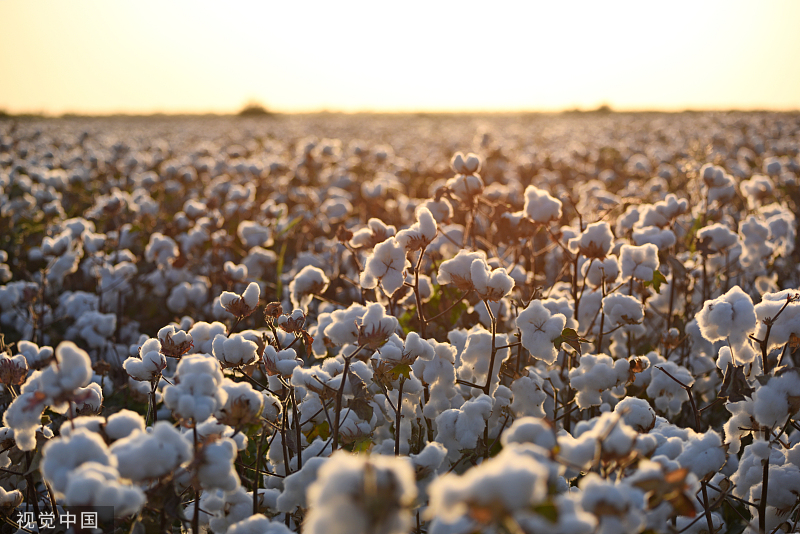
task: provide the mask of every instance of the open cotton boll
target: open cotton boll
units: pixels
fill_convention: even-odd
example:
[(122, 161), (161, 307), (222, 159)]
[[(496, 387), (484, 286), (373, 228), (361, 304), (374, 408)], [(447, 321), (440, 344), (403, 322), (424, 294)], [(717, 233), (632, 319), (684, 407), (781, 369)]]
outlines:
[(361, 286), (366, 289), (371, 289), (380, 286), (390, 297), (403, 285), (405, 274), (405, 269), (411, 265), (406, 258), (406, 249), (393, 237), (376, 245), (371, 253), (367, 255), (364, 266), (364, 270), (360, 275)]
[(452, 522), (471, 512), (473, 517), (485, 517), (488, 523), (527, 509), (543, 501), (547, 494), (548, 469), (532, 457), (509, 448), (503, 450), (496, 456), (470, 469), (464, 475), (445, 474), (433, 481), (429, 487), (430, 502), (427, 514), (429, 518), (436, 517), (448, 522)]
[(270, 246), (272, 242), (271, 232), (269, 228), (255, 221), (241, 221), (237, 228), (237, 235), (239, 239), (245, 246), (248, 250), (254, 247), (259, 247)]
[(665, 250), (674, 245), (677, 240), (674, 232), (670, 229), (661, 229), (655, 226), (648, 226), (633, 232), (632, 238), (635, 245), (640, 246), (647, 244), (654, 244), (660, 250)]
[(104, 427), (104, 431), (110, 440), (115, 441), (126, 437), (136, 432), (145, 430), (145, 422), (143, 417), (135, 411), (124, 409), (107, 417)]
[(110, 450), (117, 458), (121, 476), (138, 482), (157, 479), (166, 476), (174, 471), (183, 464), (191, 460), (193, 456), (192, 443), (169, 423), (165, 421), (159, 421), (148, 431), (135, 431), (112, 444)]
[(356, 249), (365, 248), (371, 248), (378, 244), (383, 242), (396, 234), (396, 228), (392, 225), (387, 225), (377, 218), (370, 218), (367, 223), (367, 227), (355, 231), (349, 242), (350, 246)]
[(188, 335), (192, 342), (192, 346), (190, 353), (212, 354), (213, 348), (213, 341), (218, 334), (226, 334), (227, 328), (223, 323), (216, 321), (212, 323), (208, 323), (203, 321), (198, 321), (188, 330)]
[(203, 489), (209, 490), (218, 489), (230, 492), (236, 490), (240, 484), (239, 478), (234, 468), (234, 462), (237, 455), (237, 446), (234, 440), (227, 438), (221, 438), (216, 441), (204, 444), (200, 451), (200, 459), (197, 468), (197, 477)]
[(158, 332), (157, 337), (161, 345), (161, 351), (164, 355), (175, 358), (179, 358), (193, 347), (193, 337), (183, 330), (179, 330), (173, 325), (169, 325), (161, 328)]
[(99, 435), (86, 429), (77, 429), (68, 437), (61, 437), (52, 439), (45, 444), (42, 450), (41, 471), (43, 477), (57, 494), (62, 494), (66, 491), (69, 480), (74, 469), (87, 462), (92, 462), (111, 467), (116, 468), (118, 463), (116, 458)]
[(366, 307), (366, 311), (362, 318), (358, 333), (357, 344), (371, 349), (375, 350), (382, 346), (397, 330), (398, 326), (398, 322), (396, 318), (386, 314), (386, 310), (382, 304), (378, 303), (368, 303)]
[(648, 397), (654, 400), (655, 405), (658, 410), (672, 416), (679, 413), (684, 402), (689, 400), (688, 394), (684, 388), (659, 368), (663, 368), (684, 385), (691, 386), (694, 382), (694, 377), (687, 369), (670, 361), (659, 364), (652, 369), (650, 383), (647, 387), (646, 392)]
[(560, 219), (562, 215), (562, 205), (561, 201), (553, 197), (546, 191), (540, 189), (532, 185), (528, 185), (525, 190), (525, 196), (524, 211), (526, 216), (533, 222), (545, 223)]
[(223, 269), (227, 277), (235, 282), (241, 282), (246, 279), (248, 274), (246, 265), (238, 265), (231, 261), (226, 261), (223, 266)]
[(735, 346), (741, 345), (746, 341), (747, 337), (756, 327), (756, 314), (751, 297), (738, 286), (734, 286), (726, 293), (718, 298), (705, 301), (702, 309), (697, 315), (697, 323), (704, 338), (711, 342), (730, 339), (731, 344)]
[[(770, 333), (768, 349), (769, 351), (790, 341), (792, 334), (800, 338), (800, 301), (794, 299), (795, 296), (800, 294), (799, 290), (785, 290), (774, 293), (767, 293), (762, 296), (762, 301), (754, 307), (757, 320), (756, 329), (754, 336), (759, 339), (764, 339), (768, 327), (763, 321), (768, 317), (773, 319), (777, 317), (769, 331)], [(786, 308), (777, 316), (784, 304)]]
[(721, 223), (715, 223), (700, 229), (697, 233), (697, 237), (701, 242), (705, 243), (711, 252), (721, 252), (737, 244), (739, 240), (738, 234), (731, 231), (728, 227)]
[(116, 314), (106, 314), (95, 311), (90, 311), (81, 315), (76, 322), (73, 327), (91, 348), (101, 348), (105, 346), (109, 338), (113, 335), (116, 330)]
[(28, 362), (24, 355), (20, 354), (12, 357), (7, 351), (0, 354), (0, 384), (11, 385), (18, 385), (23, 383), (27, 377), (28, 369)]
[(757, 422), (761, 425), (772, 428), (785, 424), (788, 418), (797, 413), (800, 408), (800, 376), (794, 367), (780, 375), (771, 377), (768, 382), (757, 389), (753, 395), (753, 414)]
[(544, 419), (539, 417), (522, 417), (514, 421), (514, 422), (501, 436), (501, 444), (505, 447), (517, 443), (532, 443), (540, 446), (548, 450), (552, 450), (557, 444), (555, 432), (552, 425)]
[(473, 261), (470, 267), (470, 276), (476, 293), (481, 300), (493, 301), (497, 302), (509, 294), (514, 286), (514, 280), (509, 276), (504, 268), (499, 268), (489, 271), (489, 267), (484, 260), (479, 259)]
[(595, 473), (588, 473), (578, 484), (581, 490), (581, 504), (584, 510), (593, 514), (599, 519), (597, 534), (611, 534), (625, 532), (640, 532), (646, 523), (646, 517), (644, 511), (644, 492), (633, 487), (624, 482), (614, 483), (603, 479)]
[(323, 294), (327, 289), (330, 281), (323, 271), (319, 268), (312, 265), (305, 265), (295, 276), (288, 287), (293, 308), (299, 308), (306, 312), (315, 294)]
[(17, 342), (16, 349), (19, 353), (23, 355), (27, 361), (29, 369), (40, 369), (48, 364), (53, 357), (54, 351), (52, 347), (46, 346), (39, 347), (38, 345), (29, 341), (21, 340)]
[(262, 411), (265, 400), (265, 396), (261, 392), (255, 391), (248, 382), (235, 382), (225, 377), (221, 386), (227, 393), (226, 401), (214, 414), (215, 418), (221, 423), (236, 428), (240, 428), (248, 424), (257, 423)]
[(623, 245), (620, 249), (620, 259), (622, 275), (623, 280), (632, 277), (640, 280), (649, 281), (653, 279), (654, 272), (660, 265), (658, 257), (658, 247), (652, 243), (639, 246)]
[(116, 468), (96, 462), (88, 462), (79, 466), (70, 473), (68, 481), (64, 490), (64, 504), (70, 506), (113, 507), (115, 517), (125, 517), (139, 512), (146, 502), (145, 494), (139, 487), (122, 484), (119, 479), (119, 474)]
[(407, 251), (412, 251), (420, 249), (430, 244), (436, 236), (437, 232), (437, 227), (435, 219), (428, 208), (424, 207), (419, 207), (416, 212), (417, 220), (410, 228), (398, 232), (395, 238), (398, 244)]
[(437, 276), (437, 282), (442, 285), (451, 284), (455, 285), (460, 291), (469, 291), (475, 289), (472, 279), (471, 271), (473, 262), (477, 261), (486, 262), (486, 254), (482, 251), (470, 252), (462, 248), (454, 258), (442, 262), (439, 268)]
[(295, 368), (303, 366), (303, 361), (298, 358), (294, 349), (284, 349), (279, 351), (270, 345), (266, 345), (263, 355), (263, 360), (267, 373), (272, 376), (279, 375), (288, 377), (291, 376)]
[(251, 364), (258, 360), (258, 345), (254, 342), (247, 339), (242, 334), (232, 334), (229, 338), (222, 334), (217, 334), (212, 343), (212, 353), (219, 361), (223, 368), (228, 368), (239, 367)]
[(611, 250), (614, 237), (608, 223), (604, 221), (599, 221), (588, 225), (579, 236), (573, 238), (568, 241), (568, 246), (570, 251), (575, 254), (579, 253), (588, 258), (603, 259)]
[(621, 325), (630, 326), (640, 324), (644, 318), (644, 312), (642, 304), (639, 300), (634, 297), (618, 293), (614, 293), (603, 298), (603, 312), (606, 316), (610, 325), (615, 327)]
[(340, 450), (332, 456), (331, 460), (320, 467), (317, 480), (309, 487), (307, 495), (309, 508), (303, 531), (312, 534), (403, 534), (411, 530), (412, 524), (411, 508), (417, 495), (413, 469), (408, 459), (383, 456), (371, 456), (353, 455)]
[(150, 235), (149, 242), (145, 249), (145, 259), (149, 262), (153, 262), (160, 266), (167, 266), (172, 264), (179, 257), (179, 251), (177, 243), (171, 237), (163, 235), (159, 232), (155, 232)]
[(215, 357), (204, 354), (186, 356), (179, 361), (176, 372), (178, 379), (174, 385), (166, 385), (163, 391), (164, 404), (173, 412), (174, 417), (187, 421), (192, 420), (196, 423), (204, 421), (225, 402), (225, 391), (220, 388), (223, 378), (219, 362)]
[(151, 381), (158, 377), (167, 365), (166, 358), (161, 352), (161, 344), (158, 339), (150, 338), (140, 347), (140, 358), (134, 357), (127, 358), (123, 363), (123, 367), (130, 377), (135, 380), (144, 381)]
[(683, 450), (676, 460), (682, 467), (686, 467), (700, 479), (719, 471), (727, 460), (727, 448), (722, 442), (720, 435), (712, 428), (701, 434), (695, 433), (690, 434), (688, 442), (684, 443)]
[(461, 408), (444, 410), (435, 420), (437, 430), (435, 440), (443, 444), (448, 450), (448, 457), (454, 461), (458, 458), (461, 450), (474, 448), (477, 444), (478, 438), (482, 437), (484, 429), (492, 411), (493, 405), (492, 398), (484, 394), (462, 403)]
[(603, 259), (595, 259), (588, 261), (584, 261), (581, 266), (581, 274), (586, 277), (587, 283), (594, 287), (600, 287), (603, 281), (608, 284), (615, 282), (619, 276), (620, 268), (616, 257), (612, 256), (608, 256)]
[(544, 388), (544, 381), (539, 375), (534, 372), (530, 372), (529, 376), (522, 376), (513, 381), (511, 385), (511, 390), (513, 393), (513, 401), (510, 406), (511, 410), (517, 417), (528, 416), (545, 417), (544, 404), (547, 399), (547, 394)]
[(17, 396), (3, 413), (3, 424), (14, 431), (14, 440), (18, 448), (23, 451), (30, 451), (36, 449), (36, 433), (41, 424), (41, 418), (46, 405), (46, 399), (41, 396), (38, 390), (33, 389)]
[(655, 426), (656, 418), (656, 414), (650, 405), (646, 400), (629, 396), (622, 399), (614, 408), (614, 413), (621, 415), (624, 422), (639, 432), (644, 433), (648, 432)]
[(256, 514), (231, 525), (226, 534), (291, 534), (292, 532), (285, 524), (277, 521), (271, 521), (261, 514)]
[(628, 360), (620, 359), (615, 361), (610, 357), (604, 354), (584, 354), (580, 359), (580, 366), (569, 371), (569, 381), (571, 386), (577, 390), (576, 402), (581, 410), (592, 406), (598, 406), (602, 404), (601, 393), (626, 383), (628, 379), (630, 366)]
[(293, 472), (283, 480), (283, 491), (277, 500), (277, 509), (282, 512), (289, 513), (293, 512), (298, 508), (308, 508), (306, 497), (306, 493), (309, 486), (317, 480), (318, 474), (320, 469), (329, 459), (325, 457), (313, 457), (304, 462), (301, 470)]
[(530, 352), (533, 357), (541, 360), (548, 364), (554, 363), (558, 353), (553, 343), (562, 333), (566, 322), (566, 317), (561, 314), (552, 314), (539, 299), (533, 299), (525, 310), (521, 311), (516, 321), (516, 325), (521, 331), (521, 342), (523, 347)]

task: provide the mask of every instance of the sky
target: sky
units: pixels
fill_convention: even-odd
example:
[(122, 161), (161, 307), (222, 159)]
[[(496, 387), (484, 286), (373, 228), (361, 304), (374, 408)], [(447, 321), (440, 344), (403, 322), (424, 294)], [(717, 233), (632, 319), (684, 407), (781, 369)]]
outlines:
[(445, 2), (441, 1), (321, 1), (287, 2), (232, 0), (0, 0), (0, 109), (13, 113), (154, 113), (235, 112), (252, 100), (278, 112), (347, 111), (551, 111), (567, 109), (592, 109), (604, 104), (620, 110), (663, 109), (800, 109), (800, 0), (554, 1)]

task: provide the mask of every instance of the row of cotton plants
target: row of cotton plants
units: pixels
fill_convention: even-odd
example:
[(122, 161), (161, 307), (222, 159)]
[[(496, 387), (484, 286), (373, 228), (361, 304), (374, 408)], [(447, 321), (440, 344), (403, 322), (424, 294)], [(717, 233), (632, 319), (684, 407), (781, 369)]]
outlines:
[(796, 216), (800, 202), (800, 117), (786, 114), (611, 115), (579, 117), (290, 117), (268, 120), (64, 120), (0, 123), (0, 405), (0, 532), (49, 532), (42, 518), (59, 519), (84, 506), (113, 507), (114, 522), (97, 527), (102, 532), (327, 533), (781, 533), (800, 532), (800, 370), (800, 268)]

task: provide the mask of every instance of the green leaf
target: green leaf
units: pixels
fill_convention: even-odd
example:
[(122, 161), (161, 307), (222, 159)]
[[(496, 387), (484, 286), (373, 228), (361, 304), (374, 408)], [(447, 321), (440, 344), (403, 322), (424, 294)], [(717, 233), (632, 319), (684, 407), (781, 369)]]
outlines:
[(353, 445), (352, 452), (365, 452), (369, 450), (373, 443), (371, 437), (365, 437), (357, 440)]
[(325, 421), (314, 427), (307, 437), (309, 442), (314, 440), (317, 436), (326, 441), (330, 436), (329, 422)]
[(410, 365), (406, 364), (399, 364), (393, 368), (390, 372), (393, 378), (393, 379), (397, 379), (402, 375), (405, 379), (409, 379), (409, 374), (410, 376), (411, 369)]
[(303, 220), (303, 216), (298, 216), (288, 223), (286, 227), (281, 230), (278, 234), (279, 236), (283, 236), (284, 235), (288, 232), (301, 221)]
[(653, 274), (653, 279), (650, 281), (645, 281), (643, 285), (646, 287), (652, 285), (655, 291), (660, 294), (660, 288), (662, 284), (667, 282), (666, 278), (660, 271), (656, 269)]
[(579, 336), (575, 330), (571, 328), (564, 328), (560, 336), (556, 338), (553, 342), (556, 349), (560, 351), (562, 343), (566, 343), (576, 351), (579, 356), (582, 354), (581, 343), (588, 343), (588, 340)]

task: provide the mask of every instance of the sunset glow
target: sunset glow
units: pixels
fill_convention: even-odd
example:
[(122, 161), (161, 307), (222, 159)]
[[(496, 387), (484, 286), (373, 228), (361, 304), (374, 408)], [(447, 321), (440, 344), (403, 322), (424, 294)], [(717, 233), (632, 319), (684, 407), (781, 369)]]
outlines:
[(104, 1), (0, 0), (0, 108), (10, 112), (82, 113), (233, 112), (252, 100), (278, 111), (483, 111), (590, 109), (606, 103), (617, 109), (800, 109), (800, 35), (795, 26), (800, 17), (800, 2), (790, 0), (753, 3), (741, 1), (686, 2), (506, 2), (487, 11), (484, 3), (425, 3), (327, 2), (283, 3), (248, 1), (222, 3), (207, 1)]

